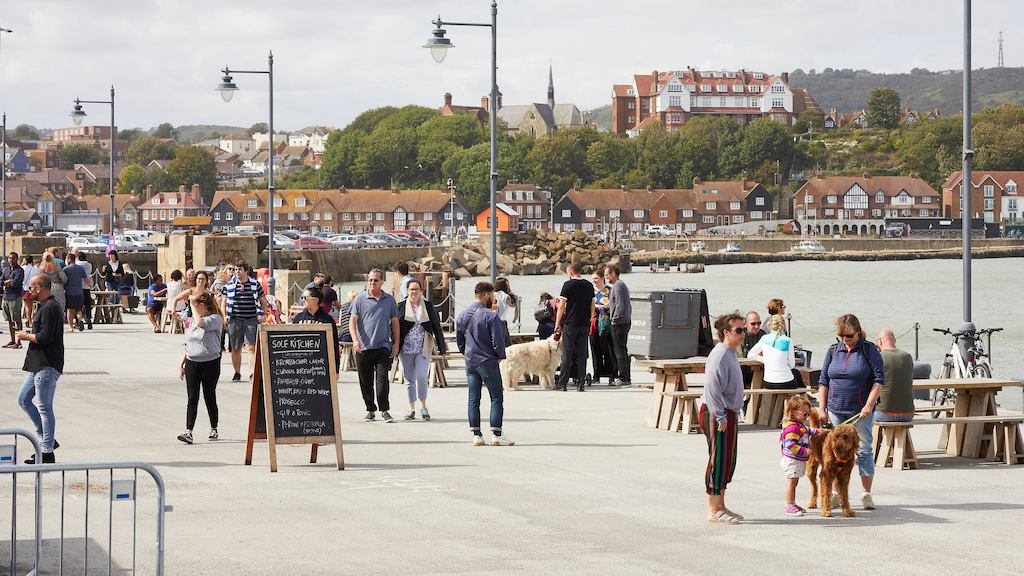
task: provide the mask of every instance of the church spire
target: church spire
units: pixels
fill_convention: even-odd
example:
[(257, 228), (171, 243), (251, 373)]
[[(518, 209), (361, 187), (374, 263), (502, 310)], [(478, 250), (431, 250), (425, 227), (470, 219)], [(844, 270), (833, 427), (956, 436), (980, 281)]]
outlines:
[(549, 63), (549, 84), (547, 90), (547, 103), (550, 109), (553, 111), (555, 104), (554, 96), (553, 75), (552, 68)]

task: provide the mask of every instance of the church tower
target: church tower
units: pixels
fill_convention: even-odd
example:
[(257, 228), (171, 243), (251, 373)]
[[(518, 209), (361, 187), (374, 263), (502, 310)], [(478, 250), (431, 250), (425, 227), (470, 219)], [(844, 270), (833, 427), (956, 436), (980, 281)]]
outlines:
[(552, 68), (549, 64), (549, 84), (547, 90), (547, 103), (550, 109), (553, 111), (555, 106), (554, 94), (553, 77)]

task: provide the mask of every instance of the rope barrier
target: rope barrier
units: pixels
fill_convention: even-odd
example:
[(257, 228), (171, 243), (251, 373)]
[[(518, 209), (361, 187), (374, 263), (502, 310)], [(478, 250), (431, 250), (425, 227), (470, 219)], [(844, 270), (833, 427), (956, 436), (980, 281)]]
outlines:
[(834, 333), (832, 330), (822, 331), (813, 330), (799, 322), (799, 321), (793, 318), (790, 318), (791, 322), (795, 323), (797, 325), (802, 329), (812, 334), (827, 335)]
[(1011, 342), (1007, 340), (997, 333), (993, 334), (994, 338), (998, 341), (1014, 350), (1020, 352), (1024, 352), (1024, 348)]

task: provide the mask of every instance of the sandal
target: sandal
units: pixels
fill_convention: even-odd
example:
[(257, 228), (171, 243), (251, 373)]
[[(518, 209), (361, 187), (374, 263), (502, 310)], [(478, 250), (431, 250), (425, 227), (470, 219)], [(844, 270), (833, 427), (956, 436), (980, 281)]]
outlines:
[(729, 514), (724, 510), (721, 510), (708, 516), (706, 520), (708, 524), (739, 524), (740, 520), (736, 517)]
[(723, 511), (727, 514), (741, 521), (745, 520), (745, 517), (739, 514), (734, 512), (727, 508), (724, 508)]

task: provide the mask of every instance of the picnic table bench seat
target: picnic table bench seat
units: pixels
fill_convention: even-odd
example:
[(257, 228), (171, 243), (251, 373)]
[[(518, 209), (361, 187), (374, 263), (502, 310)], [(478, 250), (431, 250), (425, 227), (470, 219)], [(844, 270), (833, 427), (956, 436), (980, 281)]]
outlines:
[(1021, 435), (1020, 427), (1024, 420), (1024, 415), (988, 415), (984, 416), (968, 416), (916, 419), (909, 422), (874, 422), (874, 444), (876, 465), (895, 468), (901, 470), (918, 468), (918, 462), (910, 431), (914, 426), (943, 425), (943, 430), (940, 436), (939, 449), (945, 449), (949, 439), (949, 428), (951, 424), (980, 424), (983, 428), (980, 441), (985, 458), (990, 461), (1001, 461), (1008, 465), (1024, 463), (1024, 442)]

